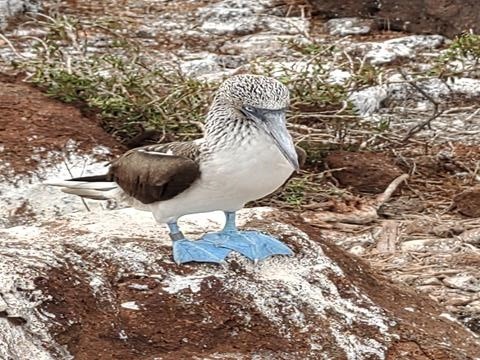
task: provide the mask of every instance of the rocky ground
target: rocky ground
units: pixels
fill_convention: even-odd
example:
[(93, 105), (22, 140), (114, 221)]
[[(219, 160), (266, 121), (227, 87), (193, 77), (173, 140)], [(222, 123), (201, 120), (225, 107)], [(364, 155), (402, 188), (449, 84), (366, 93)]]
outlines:
[[(319, 231), (297, 219), (263, 208), (243, 210), (239, 225), (267, 231), (283, 239), (296, 253), (294, 258), (274, 258), (255, 265), (240, 256), (232, 256), (224, 266), (195, 264), (179, 267), (172, 262), (170, 242), (166, 230), (155, 224), (150, 215), (130, 209), (63, 216), (44, 223), (12, 227), (0, 231), (3, 243), (1, 252), (2, 296), (2, 318), (0, 322), (1, 354), (3, 358), (42, 359), (246, 359), (254, 358), (269, 359), (401, 359), (466, 359), (475, 358), (478, 347), (477, 339), (438, 305), (420, 294), (393, 284), (376, 274), (361, 260), (345, 253), (323, 237)], [(194, 237), (213, 228), (219, 228), (223, 220), (221, 213), (184, 218), (181, 225), (188, 235)]]
[[(1, 68), (7, 74), (0, 79), (1, 222), (3, 236), (0, 299), (0, 335), (11, 340), (0, 351), (6, 359), (18, 343), (25, 344), (25, 353), (15, 355), (22, 360), (35, 353), (38, 359), (61, 358), (95, 359), (112, 357), (129, 359), (210, 358), (298, 358), (367, 359), (371, 358), (462, 359), (478, 357), (480, 325), (480, 191), (478, 187), (480, 169), (478, 88), (479, 80), (474, 73), (461, 75), (449, 82), (430, 78), (418, 83), (399, 69), (426, 71), (431, 60), (443, 52), (449, 40), (437, 35), (419, 36), (372, 30), (368, 21), (328, 21), (310, 17), (310, 7), (299, 2), (184, 1), (180, 7), (176, 2), (110, 2), (70, 1), (47, 6), (47, 11), (78, 16), (87, 22), (119, 23), (115, 30), (140, 42), (154, 61), (177, 64), (184, 75), (209, 82), (254, 68), (258, 62), (272, 62), (274, 76), (292, 76), (292, 70), (309, 71), (309, 60), (294, 53), (285, 43), (291, 41), (336, 44), (340, 53), (355, 54), (383, 71), (374, 75), (383, 78), (371, 86), (358, 87), (348, 95), (357, 114), (339, 113), (332, 122), (328, 111), (293, 113), (302, 120), (293, 122), (291, 129), (299, 143), (321, 144), (322, 156), (310, 160), (301, 180), (315, 185), (318, 193), (300, 206), (288, 206), (274, 196), (258, 204), (283, 208), (284, 213), (263, 217), (261, 210), (246, 212), (247, 225), (263, 228), (281, 236), (299, 255), (291, 260), (270, 261), (258, 268), (234, 257), (226, 268), (187, 266), (181, 270), (171, 263), (165, 233), (143, 214), (125, 210), (108, 210), (116, 204), (84, 202), (40, 185), (42, 179), (74, 176), (102, 171), (106, 162), (126, 147), (103, 130), (98, 115), (79, 104), (65, 105), (46, 96), (22, 81), (26, 77), (12, 67), (11, 61), (35, 56), (32, 44), (48, 30), (39, 23), (16, 18), (0, 41)], [(333, 66), (323, 75), (331, 84), (344, 84), (358, 70), (348, 62)], [(94, 51), (103, 52), (109, 43), (100, 32), (90, 32)], [(192, 219), (191, 230), (196, 235), (219, 220)], [(370, 126), (386, 128), (385, 132), (371, 132)], [(101, 228), (98, 219), (107, 219), (108, 228)], [(395, 188), (383, 193), (401, 175)], [(338, 121), (351, 123), (339, 128)], [(267, 226), (275, 218), (277, 226)]]

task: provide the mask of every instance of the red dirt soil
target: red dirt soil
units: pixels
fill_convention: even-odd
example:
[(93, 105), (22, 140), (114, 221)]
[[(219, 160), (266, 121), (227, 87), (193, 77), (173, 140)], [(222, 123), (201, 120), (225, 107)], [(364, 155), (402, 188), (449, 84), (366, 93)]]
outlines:
[(111, 149), (113, 154), (119, 153), (123, 148), (118, 141), (104, 131), (95, 119), (84, 116), (78, 108), (51, 99), (39, 90), (27, 84), (23, 83), (17, 78), (0, 74), (0, 163), (3, 169), (12, 169), (17, 174), (27, 174), (38, 168), (45, 159), (58, 160), (62, 157), (58, 155), (68, 152), (67, 145), (73, 139), (80, 152), (89, 152), (96, 147), (101, 145)]
[[(57, 322), (52, 330), (56, 340), (67, 348), (74, 357), (82, 360), (115, 359), (135, 360), (157, 358), (168, 360), (181, 359), (210, 358), (216, 354), (238, 354), (227, 359), (250, 357), (257, 351), (272, 351), (272, 358), (281, 358), (274, 355), (283, 352), (304, 359), (308, 359), (309, 347), (302, 332), (293, 332), (290, 339), (279, 337), (269, 319), (231, 293), (225, 291), (221, 281), (217, 278), (206, 278), (197, 294), (186, 288), (176, 295), (163, 291), (157, 280), (143, 276), (126, 275), (120, 278), (116, 275), (118, 270), (111, 266), (102, 269), (111, 275), (108, 286), (115, 295), (110, 299), (96, 299), (87, 280), (88, 275), (68, 265), (62, 268), (52, 268), (45, 277), (38, 277), (35, 284), (50, 298), (41, 305), (49, 313), (55, 314)], [(411, 359), (429, 359), (461, 360), (473, 359), (477, 345), (463, 327), (438, 317), (445, 310), (424, 296), (403, 286), (394, 285), (386, 278), (377, 274), (363, 261), (349, 255), (322, 237), (318, 230), (303, 223), (299, 217), (279, 213), (283, 221), (299, 227), (311, 237), (321, 240), (323, 250), (346, 274), (345, 278), (335, 277), (339, 291), (348, 294), (353, 286), (366, 294), (395, 318), (394, 333), (398, 336), (388, 345), (387, 360)], [(126, 301), (142, 303), (140, 311), (130, 311), (119, 306)], [(322, 345), (330, 351), (333, 345), (325, 335)], [(245, 326), (242, 314), (251, 314), (250, 325)], [(133, 284), (140, 284), (146, 288), (142, 292), (131, 288)], [(359, 325), (353, 329), (364, 333), (372, 330)], [(172, 268), (172, 271), (182, 273), (191, 267)], [(247, 226), (266, 227), (265, 220)], [(318, 323), (319, 327), (328, 328), (328, 318), (324, 323)], [(337, 359), (344, 359), (344, 354), (339, 350)], [(190, 298), (195, 299), (194, 304), (183, 301)], [(129, 334), (128, 338), (122, 339), (121, 333)], [(450, 346), (444, 344), (445, 338), (449, 338)], [(211, 322), (201, 322), (207, 316)], [(306, 308), (304, 316), (311, 316)], [(99, 264), (99, 270), (106, 264)]]

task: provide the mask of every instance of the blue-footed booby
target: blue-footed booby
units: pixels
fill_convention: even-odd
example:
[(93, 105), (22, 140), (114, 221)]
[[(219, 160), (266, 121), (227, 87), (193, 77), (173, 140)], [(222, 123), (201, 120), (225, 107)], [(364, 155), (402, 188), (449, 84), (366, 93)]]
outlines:
[[(255, 231), (239, 231), (235, 223), (235, 212), (243, 207), (247, 202), (261, 198), (273, 192), (283, 184), (299, 166), (296, 149), (286, 126), (286, 111), (289, 105), (289, 90), (281, 82), (269, 77), (245, 74), (234, 76), (223, 82), (216, 94), (207, 115), (203, 138), (192, 141), (142, 146), (128, 151), (111, 164), (107, 174), (98, 176), (83, 177), (59, 182), (51, 182), (46, 184), (60, 186), (64, 192), (94, 199), (114, 199), (126, 201), (135, 208), (152, 212), (156, 222), (168, 224), (173, 245), (173, 256), (176, 263), (197, 262), (222, 262), (232, 250), (256, 261), (275, 255), (292, 255), (292, 251), (280, 241), (268, 235)], [(198, 240), (186, 239), (177, 224), (177, 220), (186, 214), (223, 210), (227, 219), (223, 231), (206, 234)]]

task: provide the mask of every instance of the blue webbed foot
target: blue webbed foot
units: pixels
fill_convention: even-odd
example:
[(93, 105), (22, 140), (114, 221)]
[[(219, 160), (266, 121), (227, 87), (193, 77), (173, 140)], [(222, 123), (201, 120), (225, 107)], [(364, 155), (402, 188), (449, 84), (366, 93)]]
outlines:
[(274, 255), (293, 255), (293, 252), (285, 244), (274, 238), (256, 231), (249, 231), (223, 230), (225, 231), (207, 234), (202, 237), (202, 241), (209, 243), (215, 246), (224, 248), (238, 252), (250, 259), (256, 262), (258, 261)]
[(219, 247), (211, 243), (202, 240), (192, 241), (184, 239), (173, 241), (173, 256), (175, 263), (180, 264), (190, 262), (201, 262), (222, 263), (231, 251), (230, 249), (223, 247)]

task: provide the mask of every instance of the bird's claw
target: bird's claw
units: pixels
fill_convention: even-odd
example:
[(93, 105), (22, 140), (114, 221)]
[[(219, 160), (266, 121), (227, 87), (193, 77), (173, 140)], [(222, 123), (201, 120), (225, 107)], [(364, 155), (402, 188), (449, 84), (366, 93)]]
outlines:
[(243, 255), (252, 260), (256, 263), (261, 260), (274, 255), (293, 255), (292, 250), (278, 240), (272, 237), (256, 231), (221, 231), (204, 235), (201, 241), (211, 244), (217, 248), (224, 248), (238, 252)]
[(217, 245), (202, 240), (192, 241), (185, 239), (173, 241), (173, 256), (175, 263), (180, 264), (190, 262), (200, 262), (223, 263), (225, 259), (231, 251), (230, 249), (223, 247), (215, 246)]

